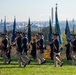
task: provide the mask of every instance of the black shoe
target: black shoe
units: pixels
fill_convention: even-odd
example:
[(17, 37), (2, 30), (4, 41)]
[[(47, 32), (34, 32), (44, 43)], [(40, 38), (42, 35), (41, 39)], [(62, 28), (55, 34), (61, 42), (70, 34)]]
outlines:
[(44, 60), (44, 63), (46, 63), (46, 60)]
[(11, 60), (10, 61), (9, 59), (8, 64), (10, 64)]
[(28, 64), (30, 64), (31, 60), (30, 61), (29, 59)]
[(43, 62), (40, 63), (42, 64), (46, 63), (46, 61), (45, 59)]
[(45, 63), (43, 62), (45, 61), (41, 62), (41, 64)]
[(63, 65), (63, 62), (61, 62), (60, 67), (64, 66)]
[(26, 67), (26, 64), (24, 64), (24, 67)]

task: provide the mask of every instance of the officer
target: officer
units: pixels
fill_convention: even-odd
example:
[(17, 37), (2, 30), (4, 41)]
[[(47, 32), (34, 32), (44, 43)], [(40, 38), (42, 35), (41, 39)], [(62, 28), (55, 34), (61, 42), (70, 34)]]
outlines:
[(22, 54), (23, 49), (22, 42), (22, 36), (20, 32), (16, 32), (16, 43), (17, 55), (19, 66), (20, 68), (23, 62), (24, 66), (25, 67), (27, 63), (26, 62), (26, 61)]
[(75, 65), (76, 65), (76, 40), (75, 36), (76, 36), (75, 34), (72, 34), (72, 42), (71, 40), (72, 46), (72, 50), (73, 48), (72, 53), (72, 64)]
[(63, 64), (63, 63), (60, 59), (60, 55), (61, 51), (60, 51), (59, 47), (58, 34), (56, 33), (52, 34), (54, 35), (53, 45), (55, 46), (53, 46), (54, 48), (53, 52), (54, 50), (54, 63), (55, 67), (58, 67), (58, 63), (59, 64), (61, 68)]
[(46, 61), (42, 56), (42, 54), (40, 48), (40, 35), (38, 33), (36, 36), (36, 48), (37, 52), (36, 50), (37, 53), (36, 53), (39, 65), (40, 64), (42, 64), (46, 62)]

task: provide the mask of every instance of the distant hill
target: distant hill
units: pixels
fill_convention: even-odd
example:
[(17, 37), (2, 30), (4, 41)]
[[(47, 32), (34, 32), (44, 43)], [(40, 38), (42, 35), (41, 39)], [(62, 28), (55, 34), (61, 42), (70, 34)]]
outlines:
[[(44, 27), (45, 27), (49, 26), (49, 22), (47, 21), (34, 21), (30, 22), (33, 23), (31, 27), (32, 31), (35, 30), (39, 30), (43, 28)], [(19, 29), (26, 30), (27, 28), (27, 22), (17, 22), (17, 27), (16, 25), (17, 31)], [(59, 21), (60, 26), (62, 34), (65, 30), (66, 22), (64, 21)], [(7, 29), (8, 31), (13, 29), (13, 22), (7, 22), (6, 26), (7, 24)], [(73, 26), (73, 25), (72, 21), (69, 21), (69, 26), (72, 32)], [(3, 30), (4, 23), (3, 25), (3, 23), (1, 24), (0, 22), (0, 32), (4, 31)], [(76, 24), (76, 22), (73, 23)], [(55, 24), (55, 23), (54, 22), (54, 24)], [(53, 24), (53, 26), (54, 26), (54, 25)], [(75, 26), (75, 28), (76, 28), (76, 27)]]

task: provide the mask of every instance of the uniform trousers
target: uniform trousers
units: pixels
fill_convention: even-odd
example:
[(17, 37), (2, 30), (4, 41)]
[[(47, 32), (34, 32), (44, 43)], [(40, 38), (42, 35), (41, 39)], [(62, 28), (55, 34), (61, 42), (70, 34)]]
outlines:
[(76, 52), (72, 51), (71, 55), (72, 59), (72, 64), (75, 65), (76, 65)]
[(40, 50), (37, 50), (37, 53), (36, 53), (38, 61), (39, 64), (43, 63), (45, 60), (42, 56), (42, 54)]
[(2, 50), (1, 52), (3, 59), (5, 65), (7, 61), (8, 63), (9, 61), (9, 59), (6, 54), (6, 51)]
[(17, 58), (19, 66), (20, 68), (23, 63), (24, 65), (27, 64), (27, 63), (24, 56), (23, 57), (23, 53), (22, 55), (21, 53), (17, 51)]
[(58, 64), (61, 65), (60, 55), (60, 51), (59, 53), (55, 53), (54, 51), (54, 63), (55, 67), (58, 67)]

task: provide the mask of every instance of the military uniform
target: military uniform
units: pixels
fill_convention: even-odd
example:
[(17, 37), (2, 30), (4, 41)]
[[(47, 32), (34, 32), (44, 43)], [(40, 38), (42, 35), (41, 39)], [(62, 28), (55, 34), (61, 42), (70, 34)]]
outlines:
[(30, 59), (27, 55), (28, 47), (28, 43), (27, 34), (25, 33), (23, 33), (23, 40), (22, 38), (23, 44), (23, 55), (25, 58), (27, 63), (30, 63), (31, 60)]
[(37, 53), (36, 53), (39, 65), (40, 64), (42, 64), (46, 62), (46, 61), (42, 56), (42, 54), (40, 48), (40, 39), (39, 35), (40, 34), (36, 35), (37, 39), (36, 43), (36, 47)]
[(5, 62), (9, 62), (9, 58), (7, 57), (8, 45), (8, 40), (6, 36), (6, 34), (2, 34), (2, 40), (1, 45), (2, 53), (1, 51), (3, 59), (5, 64), (7, 63)]
[(56, 68), (58, 65), (58, 63), (61, 67), (63, 64), (63, 63), (60, 59), (60, 54), (61, 52), (59, 48), (59, 44), (58, 37), (57, 39), (58, 34), (54, 34), (54, 38), (53, 43), (54, 47), (53, 45), (54, 50), (53, 48), (54, 56), (54, 64)]
[(17, 37), (16, 38), (16, 45), (17, 53), (17, 57), (19, 65), (20, 68), (23, 62), (24, 66), (25, 67), (27, 63), (26, 62), (25, 58), (24, 58), (22, 53), (23, 49), (22, 42), (22, 35), (21, 37), (20, 32), (16, 32)]

